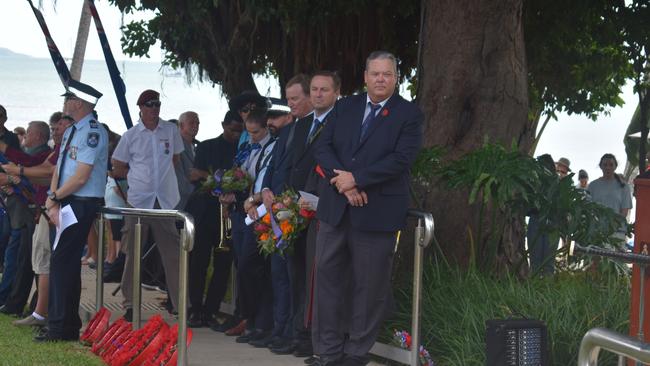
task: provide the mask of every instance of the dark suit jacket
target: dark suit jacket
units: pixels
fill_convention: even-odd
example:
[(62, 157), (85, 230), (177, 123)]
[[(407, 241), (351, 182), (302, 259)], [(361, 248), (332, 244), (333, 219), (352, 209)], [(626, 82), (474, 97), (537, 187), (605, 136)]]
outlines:
[(262, 188), (269, 188), (275, 194), (281, 194), (286, 188), (287, 176), (288, 178), (293, 153), (292, 149), (287, 148), (291, 142), (290, 139), (293, 139), (294, 129), (295, 123), (291, 123), (280, 130), (277, 140), (273, 148), (271, 161), (269, 162), (263, 179)]
[(339, 169), (352, 172), (358, 188), (368, 194), (368, 204), (363, 207), (350, 207), (344, 194), (340, 194), (332, 184), (321, 191), (317, 213), (317, 217), (331, 225), (338, 227), (347, 209), (351, 225), (356, 229), (371, 231), (396, 231), (404, 226), (409, 203), (409, 170), (421, 147), (422, 139), (423, 114), (416, 105), (395, 94), (385, 104), (368, 130), (363, 140), (359, 140), (368, 95), (364, 93), (339, 100), (330, 115), (328, 123), (322, 132), (316, 148), (316, 160), (329, 179), (334, 176), (333, 169)]
[[(307, 143), (308, 136), (312, 126), (315, 114), (311, 114), (297, 121), (295, 136), (292, 146), (294, 152), (288, 185), (295, 190), (307, 190), (306, 186), (309, 177), (315, 175), (314, 169), (316, 165), (315, 154), (315, 148), (323, 130), (315, 137), (311, 144)], [(327, 125), (331, 112), (325, 117), (324, 125)]]

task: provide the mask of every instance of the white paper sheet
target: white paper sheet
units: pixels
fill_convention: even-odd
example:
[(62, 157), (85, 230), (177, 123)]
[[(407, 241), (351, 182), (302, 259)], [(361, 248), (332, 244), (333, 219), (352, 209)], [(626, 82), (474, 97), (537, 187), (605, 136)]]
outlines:
[(299, 193), (302, 199), (307, 202), (311, 205), (312, 210), (316, 210), (318, 205), (319, 197), (310, 193), (305, 192), (303, 191), (299, 191)]
[(60, 208), (59, 213), (59, 224), (56, 228), (56, 233), (55, 240), (53, 246), (53, 251), (55, 250), (58, 244), (61, 235), (63, 231), (64, 231), (70, 226), (78, 222), (73, 210), (69, 204), (65, 206)]
[[(267, 212), (266, 207), (263, 205), (261, 205), (257, 207), (257, 211), (258, 217), (263, 217)], [(245, 223), (247, 226), (252, 224), (252, 223), (256, 221), (254, 220), (248, 215), (247, 216), (245, 219)]]

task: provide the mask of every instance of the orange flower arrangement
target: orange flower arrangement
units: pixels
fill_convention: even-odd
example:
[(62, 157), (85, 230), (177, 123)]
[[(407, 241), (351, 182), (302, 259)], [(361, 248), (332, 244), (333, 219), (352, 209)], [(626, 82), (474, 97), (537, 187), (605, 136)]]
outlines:
[(290, 189), (282, 194), (275, 197), (271, 212), (264, 215), (254, 227), (257, 238), (260, 253), (267, 255), (275, 253), (282, 255), (286, 252), (293, 252), (293, 244), (301, 232), (308, 226), (309, 222), (314, 216), (314, 211), (301, 209), (298, 203), (298, 195)]

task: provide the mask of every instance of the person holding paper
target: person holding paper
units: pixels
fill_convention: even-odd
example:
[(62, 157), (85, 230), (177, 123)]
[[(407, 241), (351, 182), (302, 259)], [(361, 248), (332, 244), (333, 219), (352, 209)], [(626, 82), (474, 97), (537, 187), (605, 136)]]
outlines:
[(56, 170), (53, 175), (50, 187), (50, 193), (45, 205), (48, 215), (56, 225), (62, 225), (59, 221), (60, 211), (64, 209), (69, 213), (69, 222), (77, 221), (61, 231), (59, 239), (51, 254), (48, 317), (48, 331), (35, 337), (35, 341), (41, 342), (60, 341), (77, 341), (82, 323), (79, 314), (79, 306), (81, 290), (81, 258), (84, 245), (103, 198), (107, 175), (108, 155), (108, 134), (104, 127), (94, 119), (92, 112), (97, 101), (103, 95), (93, 88), (72, 79), (65, 93), (64, 114), (70, 115), (75, 122), (65, 133), (62, 142)]
[[(317, 214), (320, 224), (316, 246), (316, 262), (312, 340), (322, 365), (367, 365), (369, 351), (374, 344), (389, 303), (391, 270), (396, 233), (405, 225), (409, 201), (408, 186), (410, 168), (420, 150), (422, 139), (423, 114), (416, 105), (402, 98), (396, 91), (398, 77), (396, 56), (384, 51), (375, 51), (367, 58), (364, 76), (367, 93), (354, 95), (338, 101), (316, 147), (316, 161), (330, 185), (321, 190)], [(343, 284), (354, 284), (352, 289)]]

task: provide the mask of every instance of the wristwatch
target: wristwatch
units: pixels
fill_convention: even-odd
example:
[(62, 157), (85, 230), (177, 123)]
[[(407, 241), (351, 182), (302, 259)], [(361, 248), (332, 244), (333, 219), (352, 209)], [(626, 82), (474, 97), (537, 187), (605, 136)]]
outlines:
[(56, 195), (56, 192), (52, 191), (54, 192), (49, 193), (48, 196), (49, 199), (55, 202), (59, 202), (59, 201)]

